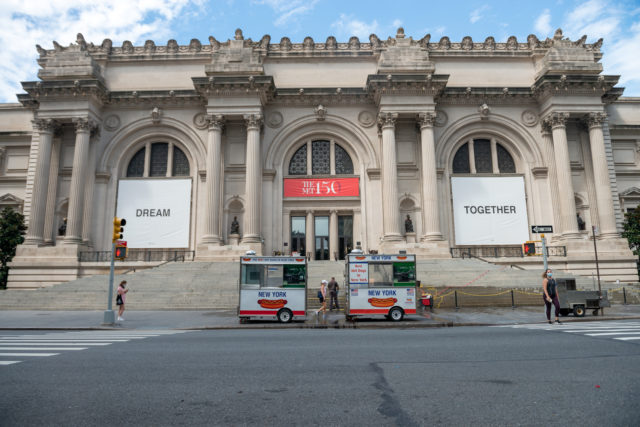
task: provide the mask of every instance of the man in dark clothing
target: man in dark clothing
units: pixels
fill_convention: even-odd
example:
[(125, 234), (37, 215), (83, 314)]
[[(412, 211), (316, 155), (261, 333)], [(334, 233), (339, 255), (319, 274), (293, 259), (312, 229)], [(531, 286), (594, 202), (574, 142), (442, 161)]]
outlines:
[(338, 292), (339, 286), (334, 277), (331, 277), (331, 279), (328, 284), (328, 288), (330, 295), (330, 302), (329, 307), (331, 312), (333, 309), (334, 301), (335, 303), (336, 309), (338, 310), (340, 309), (337, 296)]

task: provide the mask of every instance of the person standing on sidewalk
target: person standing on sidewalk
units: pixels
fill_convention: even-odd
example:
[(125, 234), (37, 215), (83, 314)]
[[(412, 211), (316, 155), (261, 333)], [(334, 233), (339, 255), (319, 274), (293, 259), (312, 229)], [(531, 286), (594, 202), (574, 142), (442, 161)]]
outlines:
[(125, 306), (126, 294), (128, 291), (128, 289), (125, 289), (126, 284), (126, 280), (120, 281), (117, 291), (116, 303), (118, 306), (118, 321), (122, 321), (124, 320), (122, 316), (125, 310)]
[(318, 314), (321, 310), (323, 314), (326, 313), (326, 288), (327, 282), (326, 280), (322, 280), (320, 289), (318, 292), (318, 298), (321, 304), (321, 308), (314, 313)]
[(333, 311), (334, 303), (335, 301), (335, 306), (337, 310), (341, 310), (340, 309), (338, 301), (338, 294), (339, 286), (335, 279), (335, 277), (331, 277), (331, 279), (328, 284), (328, 288), (330, 295), (330, 301), (329, 308), (330, 306), (330, 311)]
[(557, 287), (555, 279), (553, 279), (553, 274), (551, 269), (547, 269), (542, 275), (543, 279), (543, 290), (544, 294), (543, 297), (546, 307), (546, 315), (549, 325), (554, 323), (550, 320), (551, 308), (552, 303), (555, 308), (555, 322), (561, 325), (558, 315), (559, 315), (560, 307), (558, 298)]

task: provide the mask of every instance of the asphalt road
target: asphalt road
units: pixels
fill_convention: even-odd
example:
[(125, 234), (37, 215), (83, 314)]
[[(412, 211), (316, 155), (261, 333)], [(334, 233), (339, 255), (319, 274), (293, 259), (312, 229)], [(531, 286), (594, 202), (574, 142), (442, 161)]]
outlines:
[[(548, 331), (539, 326), (529, 327), (466, 327), (433, 329), (220, 330), (157, 334), (148, 331), (20, 332), (1, 332), (0, 353), (25, 354), (35, 350), (5, 350), (9, 348), (30, 348), (17, 338), (21, 335), (39, 339), (41, 351), (56, 354), (45, 357), (14, 357), (19, 363), (0, 366), (0, 426), (49, 425), (398, 425), (637, 425), (640, 419), (640, 340), (621, 341), (610, 335), (587, 336), (585, 332), (563, 333), (576, 327), (564, 325)], [(596, 323), (596, 331), (635, 325), (639, 322)], [(83, 350), (49, 350), (72, 343)]]

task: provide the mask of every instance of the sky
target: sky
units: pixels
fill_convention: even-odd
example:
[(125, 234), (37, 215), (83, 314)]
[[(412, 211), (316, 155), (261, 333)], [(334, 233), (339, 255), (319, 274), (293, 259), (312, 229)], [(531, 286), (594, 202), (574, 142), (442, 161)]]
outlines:
[(184, 46), (194, 37), (206, 44), (210, 35), (221, 41), (232, 39), (237, 28), (242, 28), (245, 38), (256, 40), (269, 33), (274, 44), (286, 35), (294, 43), (301, 43), (306, 36), (323, 43), (331, 34), (340, 42), (347, 42), (352, 35), (366, 43), (373, 32), (382, 40), (395, 35), (397, 28), (403, 26), (407, 37), (418, 39), (429, 33), (435, 41), (446, 35), (454, 43), (469, 35), (477, 43), (492, 35), (497, 42), (504, 42), (513, 34), (522, 43), (530, 33), (542, 40), (552, 36), (557, 28), (562, 28), (565, 37), (575, 40), (587, 34), (587, 44), (603, 38), (603, 65), (605, 74), (622, 76), (618, 85), (626, 88), (623, 96), (640, 96), (640, 0), (541, 0), (524, 2), (495, 0), (461, 1), (406, 0), (402, 1), (320, 0), (1, 0), (0, 17), (0, 96), (0, 102), (17, 102), (16, 93), (23, 93), (20, 81), (37, 81), (38, 70), (36, 44), (52, 50), (54, 39), (64, 47), (75, 41), (77, 33), (82, 33), (86, 41), (100, 44), (109, 37), (117, 47), (126, 39), (141, 47), (147, 39), (155, 40), (156, 45), (165, 45), (170, 38)]

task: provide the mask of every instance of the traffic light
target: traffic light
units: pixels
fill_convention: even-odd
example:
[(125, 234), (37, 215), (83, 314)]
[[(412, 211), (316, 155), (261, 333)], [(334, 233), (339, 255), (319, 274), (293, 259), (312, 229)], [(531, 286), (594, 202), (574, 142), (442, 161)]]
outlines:
[(118, 240), (119, 240), (123, 238), (124, 226), (126, 225), (126, 221), (124, 218), (122, 219), (115, 217), (114, 216), (113, 225), (113, 231), (112, 242), (114, 243)]
[(535, 242), (527, 242), (523, 244), (524, 255), (531, 256), (536, 254), (536, 251)]
[(116, 245), (115, 250), (114, 258), (119, 260), (123, 260), (126, 258), (127, 254), (127, 247), (123, 245)]

